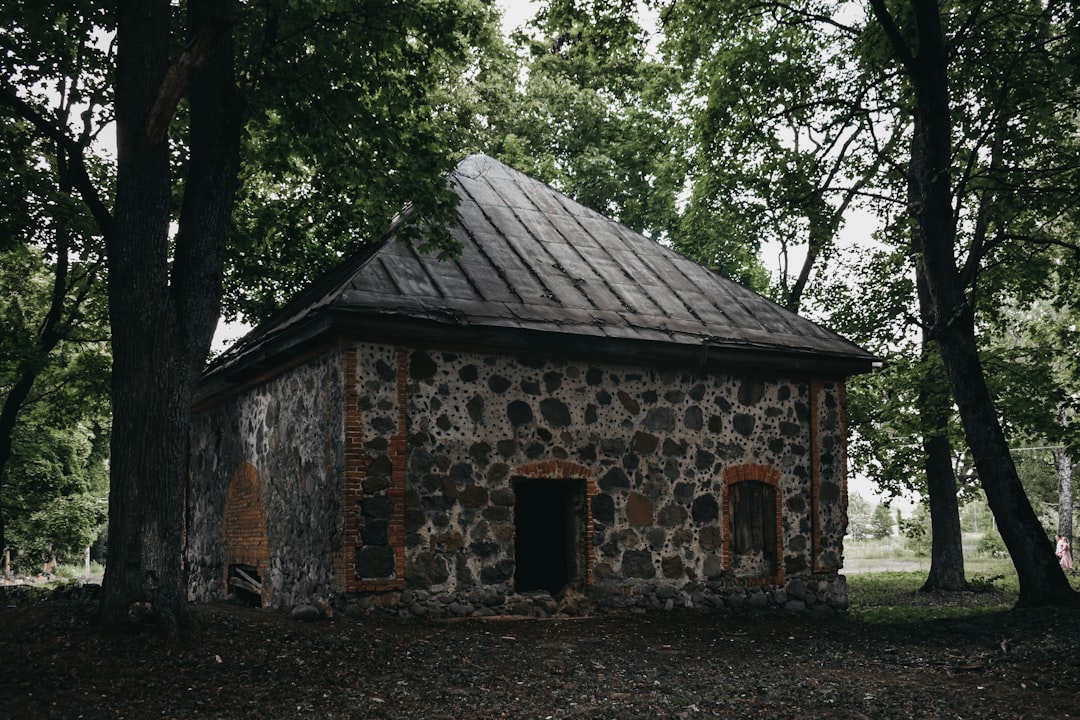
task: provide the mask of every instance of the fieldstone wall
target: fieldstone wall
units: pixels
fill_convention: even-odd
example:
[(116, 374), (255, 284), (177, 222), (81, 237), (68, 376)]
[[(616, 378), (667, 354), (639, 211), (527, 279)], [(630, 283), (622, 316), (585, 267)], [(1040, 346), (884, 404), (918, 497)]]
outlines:
[[(249, 483), (254, 472), (266, 515), (265, 602), (278, 608), (333, 598), (340, 609), (393, 617), (560, 614), (683, 607), (776, 609), (827, 614), (847, 608), (846, 584), (840, 570), (845, 522), (843, 383), (798, 377), (722, 374), (522, 357), (405, 348), (358, 342), (333, 349), (199, 412), (193, 433), (186, 558), (193, 601), (225, 597), (224, 517), (230, 480), (241, 466)], [(518, 588), (517, 524), (529, 509), (517, 505), (526, 482), (542, 495), (548, 481), (566, 492), (570, 563), (567, 587), (550, 591)], [(757, 482), (775, 489), (752, 497), (775, 498), (774, 551), (733, 552), (732, 485)], [(248, 488), (244, 507), (258, 506)]]
[[(353, 599), (359, 610), (403, 615), (546, 614), (568, 611), (566, 599), (515, 591), (515, 480), (540, 477), (579, 481), (587, 503), (587, 526), (580, 530), (582, 571), (570, 584), (571, 611), (584, 602), (592, 609), (691, 606), (723, 607), (768, 606), (828, 613), (846, 607), (846, 583), (838, 573), (844, 530), (842, 384), (779, 377), (744, 377), (490, 355), (414, 350), (407, 352), (407, 369), (398, 375), (398, 395), (406, 402), (407, 429), (394, 419), (393, 391), (388, 388), (397, 351), (389, 347), (358, 345), (353, 381), (360, 390), (359, 406), (378, 410), (365, 428), (364, 447), (387, 448), (405, 431), (403, 506), (404, 569), (396, 583)], [(767, 469), (777, 474), (779, 558), (732, 557), (725, 536), (725, 469), (744, 466)], [(396, 507), (371, 499), (385, 497), (391, 483), (380, 481), (374, 495), (359, 509), (377, 542), (391, 541), (380, 530)], [(387, 475), (394, 461), (375, 455), (379, 478)], [(360, 538), (356, 567), (362, 581), (364, 541)]]
[(263, 603), (279, 608), (330, 596), (336, 588), (333, 561), (343, 550), (339, 485), (344, 465), (342, 378), (340, 351), (333, 350), (197, 413), (192, 433), (190, 481), (187, 491), (186, 543), (185, 560), (191, 601), (207, 601), (225, 598), (225, 539), (231, 532), (224, 519), (229, 485), (240, 467), (246, 470), (238, 476), (250, 479), (254, 473), (265, 515), (267, 557), (249, 559), (263, 571)]

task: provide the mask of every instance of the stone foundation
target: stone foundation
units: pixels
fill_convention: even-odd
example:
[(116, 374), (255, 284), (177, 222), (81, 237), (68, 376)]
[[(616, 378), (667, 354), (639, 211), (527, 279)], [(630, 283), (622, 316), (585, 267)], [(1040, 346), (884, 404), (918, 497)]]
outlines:
[(846, 613), (848, 606), (847, 584), (844, 575), (828, 575), (789, 583), (784, 587), (752, 587), (717, 583), (691, 584), (678, 589), (662, 584), (638, 587), (633, 592), (612, 595), (591, 591), (583, 595), (571, 592), (557, 598), (543, 591), (520, 594), (511, 592), (506, 594), (488, 589), (475, 589), (469, 592), (432, 592), (420, 590), (380, 593), (363, 593), (340, 599), (336, 605), (348, 615), (381, 620), (411, 621), (452, 618), (519, 617), (545, 618), (576, 617), (619, 612), (649, 612), (687, 610), (710, 610), (731, 612), (754, 611), (778, 611), (822, 617), (831, 617)]

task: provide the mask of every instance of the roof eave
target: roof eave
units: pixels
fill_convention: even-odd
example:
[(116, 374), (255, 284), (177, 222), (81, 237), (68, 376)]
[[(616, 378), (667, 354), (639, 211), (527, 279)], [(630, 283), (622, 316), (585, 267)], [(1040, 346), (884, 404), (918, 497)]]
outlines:
[(209, 366), (198, 391), (197, 405), (291, 363), (295, 359), (344, 338), (411, 346), (509, 354), (539, 354), (553, 358), (586, 358), (590, 360), (708, 370), (731, 369), (753, 372), (840, 378), (870, 372), (881, 363), (880, 359), (856, 347), (850, 355), (810, 349), (762, 346), (713, 338), (701, 338), (700, 342), (643, 340), (547, 329), (529, 329), (450, 321), (444, 316), (432, 320), (387, 313), (364, 313), (354, 309), (326, 308), (289, 328), (287, 332), (258, 338), (235, 357), (224, 355)]

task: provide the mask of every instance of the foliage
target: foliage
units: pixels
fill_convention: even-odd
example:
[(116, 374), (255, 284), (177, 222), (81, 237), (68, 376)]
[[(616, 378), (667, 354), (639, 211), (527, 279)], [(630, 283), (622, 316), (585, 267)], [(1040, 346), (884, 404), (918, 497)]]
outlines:
[(882, 539), (888, 537), (892, 534), (892, 514), (888, 505), (884, 503), (878, 503), (875, 508), (871, 518), (870, 527), (871, 536), (877, 539)]
[(499, 46), (497, 14), (492, 4), (478, 0), (396, 3), (388, 8), (379, 2), (345, 3), (335, 0), (296, 4), (276, 0), (261, 4), (237, 3), (236, 36), (240, 69), (238, 84), (247, 101), (239, 189), (225, 271), (224, 314), (252, 322), (262, 319), (360, 245), (380, 239), (395, 218), (398, 238), (418, 240), (423, 229), (422, 249), (454, 255), (458, 245), (439, 225), (454, 211), (454, 197), (442, 179), (477, 132), (479, 101), (468, 89), (487, 69), (480, 51)]
[(698, 259), (731, 254), (754, 261), (767, 242), (779, 260), (779, 274), (772, 294), (791, 309), (798, 309), (812, 273), (826, 274), (820, 265), (830, 263), (846, 211), (857, 204), (867, 182), (878, 172), (893, 143), (889, 122), (874, 106), (874, 88), (861, 75), (856, 52), (843, 50), (859, 35), (856, 27), (828, 16), (844, 14), (845, 3), (748, 4), (726, 0), (685, 0), (667, 5), (661, 14), (667, 39), (664, 48), (674, 63), (690, 69), (690, 86), (684, 103), (694, 131), (692, 183), (684, 229), (676, 246)]
[(43, 425), (36, 425), (33, 420), (45, 414), (38, 409), (20, 427), (15, 439), (13, 456), (9, 466), (9, 479), (6, 497), (12, 511), (9, 532), (10, 545), (17, 550), (12, 563), (22, 573), (38, 572), (45, 561), (54, 558), (63, 560), (81, 557), (84, 550), (96, 539), (106, 520), (108, 476), (105, 459), (108, 451), (108, 426), (81, 421), (59, 429), (52, 417)]
[[(9, 170), (4, 175), (5, 193), (0, 200), (0, 226), (5, 231), (0, 246), (0, 451), (0, 546), (13, 548), (37, 562), (50, 544), (65, 548), (76, 540), (69, 533), (94, 521), (79, 509), (88, 506), (65, 495), (80, 492), (77, 485), (58, 487), (47, 477), (40, 488), (30, 487), (42, 468), (29, 468), (24, 460), (29, 455), (40, 465), (49, 465), (53, 452), (47, 448), (66, 435), (83, 433), (81, 427), (107, 424), (109, 365), (108, 334), (100, 252), (101, 238), (86, 207), (72, 196), (66, 173), (72, 172), (53, 144), (35, 137), (26, 121), (15, 121), (0, 128), (0, 161)], [(71, 99), (61, 95), (57, 116), (71, 111)], [(53, 469), (55, 476), (72, 475), (70, 462), (65, 469)], [(43, 533), (39, 536), (27, 531), (33, 526)], [(99, 172), (100, 165), (86, 171)]]
[(870, 535), (871, 521), (870, 503), (858, 493), (849, 493), (847, 512), (848, 519), (847, 534), (854, 540), (864, 539)]
[(513, 37), (521, 72), (512, 63), (500, 79), (503, 94), (496, 101), (482, 145), (499, 159), (575, 198), (580, 202), (658, 240), (670, 240), (678, 231), (678, 203), (685, 176), (682, 121), (674, 106), (681, 85), (680, 68), (656, 58), (639, 4), (632, 0), (615, 2), (552, 0), (541, 5), (535, 19)]

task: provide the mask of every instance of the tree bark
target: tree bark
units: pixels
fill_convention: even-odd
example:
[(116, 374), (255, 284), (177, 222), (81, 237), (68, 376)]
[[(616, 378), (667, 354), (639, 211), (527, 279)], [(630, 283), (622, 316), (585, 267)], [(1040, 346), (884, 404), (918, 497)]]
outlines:
[[(924, 463), (931, 523), (931, 562), (927, 579), (921, 588), (923, 592), (968, 590), (970, 586), (966, 582), (956, 480), (953, 468), (951, 444), (947, 431), (952, 405), (952, 399), (933, 343), (924, 330), (921, 350), (924, 370), (921, 376), (918, 403), (923, 441)], [(923, 326), (928, 326), (932, 313), (929, 292), (921, 266), (916, 261), (915, 266), (917, 297)], [(908, 188), (913, 202), (917, 186), (912, 182)]]
[(242, 109), (235, 89), (230, 29), (231, 3), (197, 0), (188, 2), (189, 40), (208, 28), (219, 38), (185, 77), (190, 114), (186, 178), (177, 232), (169, 249), (172, 193), (168, 138), (162, 130), (159, 103), (169, 71), (170, 4), (168, 0), (120, 0), (118, 17), (116, 99), (118, 157), (115, 225), (108, 237), (110, 318), (113, 342), (113, 426), (110, 487), (110, 544), (102, 597), (102, 623), (109, 628), (150, 620), (168, 632), (186, 626), (188, 618), (182, 558), (183, 493), (187, 472), (193, 390), (207, 357), (220, 306), (223, 259), (236, 182)]
[[(932, 376), (923, 379), (924, 389), (920, 393), (920, 413), (923, 419), (923, 447), (931, 525), (931, 562), (927, 579), (921, 588), (922, 592), (945, 591), (961, 591), (971, 589), (966, 580), (956, 480), (952, 462), (951, 444), (947, 434), (948, 419), (950, 414), (950, 397), (941, 386), (945, 381), (934, 371)], [(934, 352), (931, 347), (924, 347), (924, 353)]]
[[(1058, 483), (1059, 513), (1057, 534), (1069, 539), (1070, 549), (1073, 544), (1073, 513), (1074, 509), (1072, 487), (1073, 461), (1068, 449), (1064, 447), (1053, 452)], [(1061, 404), (1058, 409), (1058, 419), (1063, 428), (1067, 421), (1065, 404)]]
[(951, 127), (947, 53), (938, 0), (912, 0), (915, 53), (911, 51), (882, 0), (872, 0), (872, 7), (913, 86), (916, 101), (910, 169), (913, 255), (925, 279), (929, 302), (928, 331), (938, 347), (979, 476), (997, 524), (1018, 574), (1020, 587), (1019, 606), (1078, 603), (1080, 596), (1073, 592), (1055, 558), (1052, 547), (1019, 481), (981, 366), (975, 334), (974, 309), (965, 292), (954, 254), (956, 229), (951, 190)]

